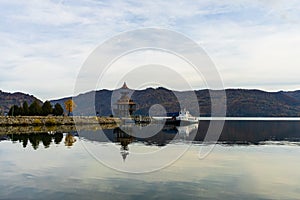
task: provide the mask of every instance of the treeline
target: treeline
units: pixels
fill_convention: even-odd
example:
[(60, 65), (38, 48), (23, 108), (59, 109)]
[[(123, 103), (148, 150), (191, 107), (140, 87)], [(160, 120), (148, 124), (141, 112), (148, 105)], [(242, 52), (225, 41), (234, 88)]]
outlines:
[(52, 115), (59, 116), (63, 115), (64, 111), (60, 104), (58, 103), (54, 105), (54, 108), (49, 101), (45, 101), (42, 106), (38, 101), (35, 101), (30, 105), (25, 101), (22, 106), (19, 106), (15, 105), (11, 107), (8, 113), (9, 116), (43, 116)]

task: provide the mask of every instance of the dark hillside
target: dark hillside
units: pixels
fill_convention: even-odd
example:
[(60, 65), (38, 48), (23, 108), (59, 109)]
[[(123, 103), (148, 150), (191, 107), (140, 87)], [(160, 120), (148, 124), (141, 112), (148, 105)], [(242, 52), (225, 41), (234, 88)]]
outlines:
[[(300, 116), (300, 91), (290, 92), (267, 92), (259, 90), (231, 89), (226, 89), (227, 101), (227, 116), (234, 117), (293, 117)], [(171, 113), (178, 112), (180, 108), (176, 96), (177, 95), (183, 96), (187, 104), (190, 100), (190, 91), (183, 92), (173, 91), (163, 88), (149, 88), (144, 90), (137, 90), (132, 93), (132, 98), (137, 104), (137, 109), (136, 114), (147, 115), (149, 110), (152, 105), (159, 104), (165, 107), (166, 111)], [(95, 92), (90, 92), (80, 95), (75, 98), (75, 102), (83, 102), (90, 101), (95, 95), (95, 106), (96, 110), (100, 115), (107, 116), (112, 114), (111, 107), (111, 97), (113, 91), (107, 90), (100, 90)], [(211, 102), (209, 94), (209, 90), (199, 90), (194, 92), (196, 93), (200, 110), (201, 116), (210, 116), (211, 108)], [(93, 113), (94, 107), (87, 107), (81, 115), (89, 115)], [(59, 103), (63, 106), (64, 101), (70, 97), (67, 98), (51, 101), (53, 103)], [(197, 108), (193, 108), (189, 111), (193, 114), (195, 110)], [(212, 91), (216, 93), (219, 91)]]

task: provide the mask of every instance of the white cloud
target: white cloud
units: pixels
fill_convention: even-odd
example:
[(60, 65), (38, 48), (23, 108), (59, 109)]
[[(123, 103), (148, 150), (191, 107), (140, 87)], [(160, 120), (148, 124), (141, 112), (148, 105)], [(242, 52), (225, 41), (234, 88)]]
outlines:
[(86, 0), (78, 2), (64, 0), (24, 1), (11, 0), (13, 1), (0, 1), (0, 39), (1, 43), (0, 74), (0, 89), (7, 91), (14, 91), (19, 90), (34, 94), (44, 99), (58, 97), (70, 94), (78, 71), (83, 62), (96, 46), (110, 37), (123, 31), (144, 27), (157, 27), (168, 28), (178, 31), (199, 42), (213, 59), (222, 75), (226, 87), (256, 87), (269, 90), (294, 89), (300, 89), (297, 85), (297, 77), (300, 73), (298, 56), (300, 51), (299, 39), (300, 29), (299, 23), (300, 17), (300, 4), (297, 0), (287, 1), (246, 0), (238, 1), (218, 1), (214, 0), (184, 1), (176, 0), (171, 2), (158, 0), (152, 1), (138, 1), (128, 0), (102, 1)]

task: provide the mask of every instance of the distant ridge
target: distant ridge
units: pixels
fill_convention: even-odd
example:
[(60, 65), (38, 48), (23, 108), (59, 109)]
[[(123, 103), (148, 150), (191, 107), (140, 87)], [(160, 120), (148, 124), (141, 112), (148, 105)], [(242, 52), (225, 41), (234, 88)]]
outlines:
[[(300, 91), (286, 92), (281, 91), (279, 92), (268, 92), (260, 90), (238, 89), (226, 89), (227, 101), (227, 116), (230, 117), (300, 117)], [(171, 113), (179, 111), (179, 105), (174, 94), (179, 93), (189, 100), (190, 91), (172, 91), (162, 87), (158, 88), (149, 88), (142, 90), (135, 90), (131, 98), (138, 104), (138, 109), (135, 114), (147, 115), (150, 107), (155, 104), (160, 104), (164, 106), (167, 112)], [(99, 115), (108, 116), (112, 114), (111, 108), (111, 96), (113, 91), (109, 90), (99, 90), (93, 92), (93, 91), (78, 95), (74, 98), (75, 102), (88, 101), (95, 95), (95, 107), (89, 108), (87, 107), (82, 115), (92, 115), (95, 108)], [(211, 116), (209, 89), (204, 90), (199, 90), (195, 91), (196, 95), (197, 95), (201, 116)], [(50, 101), (52, 104), (59, 103), (63, 106), (65, 100), (72, 98), (70, 97)], [(193, 114), (196, 108), (193, 108), (189, 111)]]
[(16, 105), (21, 106), (26, 100), (29, 105), (34, 101), (36, 100), (40, 102), (41, 103), (42, 101), (32, 95), (26, 94), (19, 92), (12, 93), (4, 92), (0, 90), (0, 115), (8, 112), (11, 106)]

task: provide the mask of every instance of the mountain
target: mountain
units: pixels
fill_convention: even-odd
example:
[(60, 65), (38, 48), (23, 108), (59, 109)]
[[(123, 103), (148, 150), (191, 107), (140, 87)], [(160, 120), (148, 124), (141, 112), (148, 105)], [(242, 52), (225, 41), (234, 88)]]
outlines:
[(281, 93), (287, 94), (286, 95), (296, 99), (300, 99), (300, 90), (296, 90), (298, 91), (289, 92), (285, 92), (281, 91)]
[[(300, 91), (288, 92), (269, 92), (258, 90), (232, 89), (225, 90), (227, 99), (227, 117), (296, 117), (300, 116)], [(181, 97), (185, 103), (190, 105), (190, 112), (193, 114), (197, 113), (195, 103), (191, 99), (191, 94), (196, 94), (201, 116), (211, 116), (211, 107), (210, 92), (217, 95), (222, 91), (211, 90), (183, 91), (173, 91), (160, 87), (158, 88), (149, 88), (142, 90), (127, 90), (132, 94), (131, 98), (137, 103), (137, 110), (134, 114), (148, 115), (149, 110), (153, 105), (158, 104), (162, 105), (168, 113), (173, 113), (178, 112), (180, 108), (177, 97)], [(95, 113), (94, 109), (99, 115), (108, 116), (112, 114), (111, 104), (112, 96), (117, 90), (113, 91), (109, 90), (99, 90), (85, 93), (74, 97), (75, 104), (83, 105), (81, 115), (90, 115)], [(51, 101), (52, 104), (59, 103), (64, 107), (64, 101), (72, 97), (65, 98)], [(95, 99), (95, 105), (91, 106), (93, 101)]]
[(0, 115), (4, 113), (8, 113), (9, 110), (11, 106), (16, 105), (20, 106), (21, 105), (22, 105), (26, 100), (29, 106), (33, 101), (37, 100), (41, 103), (43, 102), (32, 95), (26, 94), (20, 92), (10, 93), (4, 92), (0, 90)]
[(228, 116), (238, 116), (245, 117), (243, 116), (256, 117), (256, 116), (263, 117), (295, 117), (300, 116), (300, 98), (293, 95), (298, 92), (268, 92), (257, 90), (244, 90), (241, 89), (237, 90), (226, 90), (227, 98)]
[[(275, 92), (269, 92), (258, 90), (234, 89), (225, 89), (227, 100), (227, 116), (232, 117), (300, 117), (300, 90), (287, 92), (283, 91)], [(158, 104), (162, 105), (168, 113), (174, 113), (180, 111), (180, 105), (177, 99), (177, 97), (184, 99), (184, 103), (189, 105), (190, 111), (192, 114), (196, 115), (196, 104), (190, 100), (193, 93), (196, 94), (201, 116), (211, 116), (211, 107), (210, 92), (217, 94), (221, 91), (212, 90), (182, 91), (174, 91), (160, 87), (158, 88), (149, 88), (142, 90), (127, 90), (132, 94), (131, 98), (137, 103), (137, 109), (135, 114), (147, 115), (151, 106)], [(108, 90), (101, 90), (88, 92), (74, 97), (75, 104), (85, 105), (84, 110), (80, 115), (90, 115), (94, 114), (94, 109), (99, 115), (108, 116), (112, 114), (111, 104), (112, 96), (113, 94), (118, 93), (119, 89), (114, 91)], [(42, 101), (31, 95), (18, 92), (14, 93), (8, 93), (0, 90), (0, 115), (9, 111), (9, 108), (13, 105), (21, 105), (25, 101), (27, 101), (29, 105), (36, 100), (42, 103)], [(64, 109), (64, 102), (72, 97), (64, 98), (50, 101), (53, 104), (60, 103)], [(93, 100), (95, 100), (95, 105), (91, 107)]]

